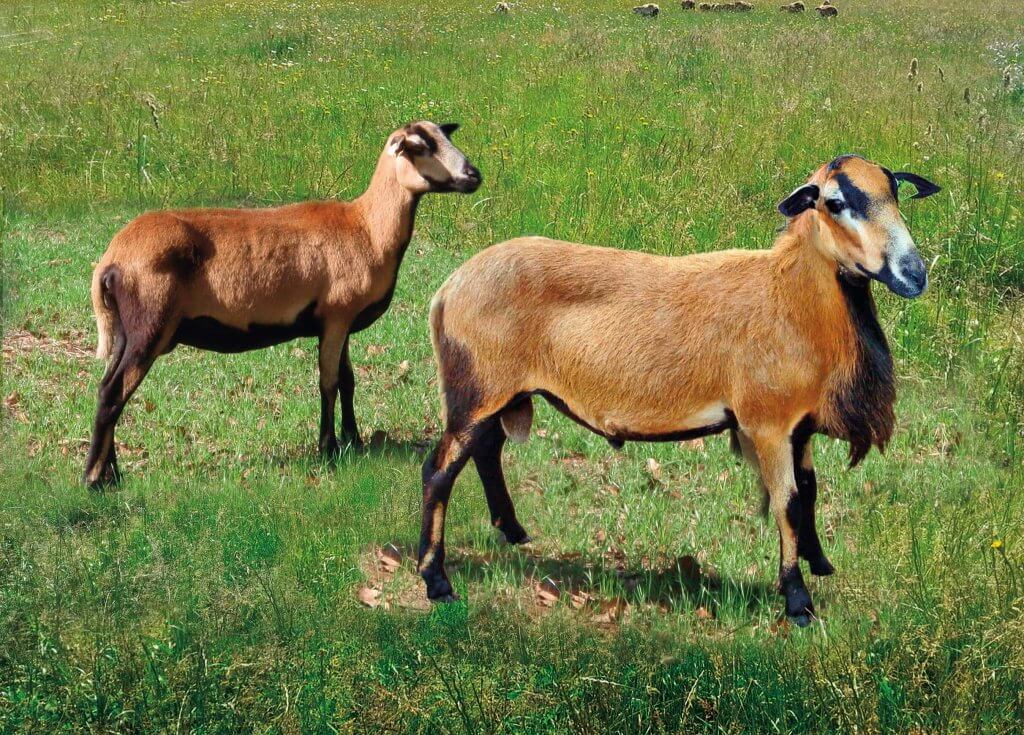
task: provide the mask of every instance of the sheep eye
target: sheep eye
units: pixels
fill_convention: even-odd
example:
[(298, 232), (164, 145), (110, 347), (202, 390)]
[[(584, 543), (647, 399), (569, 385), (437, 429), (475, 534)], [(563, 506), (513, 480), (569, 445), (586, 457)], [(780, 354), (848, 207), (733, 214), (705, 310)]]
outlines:
[(839, 214), (847, 207), (844, 201), (840, 199), (828, 199), (826, 202), (826, 206), (832, 214)]

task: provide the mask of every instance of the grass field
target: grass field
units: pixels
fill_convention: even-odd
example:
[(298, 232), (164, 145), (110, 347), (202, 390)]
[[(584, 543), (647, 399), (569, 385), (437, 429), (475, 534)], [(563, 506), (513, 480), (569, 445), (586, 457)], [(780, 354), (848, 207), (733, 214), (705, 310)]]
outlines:
[[(0, 8), (0, 237), (3, 249), (3, 447), (0, 462), (0, 726), (3, 732), (372, 732), (487, 733), (734, 732), (1020, 732), (1024, 711), (1024, 7), (1016, 0), (840, 0), (837, 20), (781, 13), (762, 0), (752, 14), (692, 13), (666, 2), (656, 21), (634, 17), (627, 2), (518, 2), (508, 16), (491, 14), (492, 2), (81, 1), (62, 3), (16, 0)], [(526, 232), (667, 254), (768, 246), (781, 219), (773, 207), (820, 163), (849, 150), (942, 184), (942, 195), (903, 207), (933, 277), (928, 294), (911, 303), (874, 289), (900, 377), (897, 436), (887, 452), (848, 472), (845, 445), (817, 439), (821, 527), (837, 576), (809, 583), (822, 620), (802, 631), (778, 620), (776, 529), (758, 515), (754, 476), (730, 455), (723, 436), (685, 445), (629, 445), (620, 454), (541, 404), (531, 443), (506, 452), (510, 485), (533, 544), (513, 549), (497, 543), (475, 473), (463, 473), (449, 514), (449, 572), (463, 601), (429, 609), (410, 559), (419, 524), (421, 453), (438, 435), (436, 382), (425, 322), (430, 294), (460, 262), (490, 243)], [(463, 123), (456, 141), (485, 174), (477, 194), (425, 199), (391, 312), (354, 340), (358, 417), (372, 450), (324, 465), (315, 453), (318, 409), (313, 341), (228, 357), (183, 348), (156, 363), (118, 428), (124, 483), (114, 492), (90, 493), (79, 485), (99, 375), (88, 289), (91, 267), (118, 228), (143, 209), (177, 205), (262, 204), (359, 194), (389, 131), (418, 117)], [(382, 570), (376, 549), (391, 542), (404, 554), (396, 571)], [(554, 605), (536, 589), (550, 575), (564, 591)]]

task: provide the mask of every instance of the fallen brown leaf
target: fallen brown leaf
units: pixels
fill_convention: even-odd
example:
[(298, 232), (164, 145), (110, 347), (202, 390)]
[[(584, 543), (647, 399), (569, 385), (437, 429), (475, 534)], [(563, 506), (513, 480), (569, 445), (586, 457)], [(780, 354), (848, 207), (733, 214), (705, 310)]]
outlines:
[(370, 608), (377, 608), (381, 603), (381, 591), (367, 587), (361, 587), (357, 593), (357, 597), (360, 602)]
[(662, 475), (661, 466), (657, 460), (653, 458), (648, 458), (645, 467), (647, 472), (655, 481), (659, 481)]
[(599, 605), (599, 612), (590, 618), (594, 623), (607, 625), (612, 624), (622, 619), (628, 610), (628, 604), (621, 598), (616, 597), (606, 600), (602, 600)]

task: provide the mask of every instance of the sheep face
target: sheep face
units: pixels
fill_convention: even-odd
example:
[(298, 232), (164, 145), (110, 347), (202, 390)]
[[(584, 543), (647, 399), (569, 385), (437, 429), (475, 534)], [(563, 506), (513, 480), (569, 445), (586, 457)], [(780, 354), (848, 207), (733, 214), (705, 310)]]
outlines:
[(478, 189), (482, 180), (479, 170), (471, 164), (465, 154), (452, 143), (450, 137), (459, 126), (454, 123), (439, 125), (426, 121), (412, 123), (393, 133), (388, 142), (387, 153), (395, 158), (396, 175), (400, 184), (410, 191), (419, 194), (431, 192), (451, 192), (470, 193)]
[(835, 260), (840, 267), (850, 273), (880, 280), (894, 293), (905, 298), (916, 298), (927, 287), (927, 271), (899, 209), (897, 196), (899, 181), (911, 182), (917, 189), (914, 198), (926, 197), (938, 192), (940, 188), (922, 177), (905, 172), (893, 172), (858, 156), (844, 155), (821, 167), (804, 186), (797, 189), (778, 206), (785, 216), (796, 217), (808, 211), (812, 212), (810, 225), (819, 229), (816, 240), (826, 256)]

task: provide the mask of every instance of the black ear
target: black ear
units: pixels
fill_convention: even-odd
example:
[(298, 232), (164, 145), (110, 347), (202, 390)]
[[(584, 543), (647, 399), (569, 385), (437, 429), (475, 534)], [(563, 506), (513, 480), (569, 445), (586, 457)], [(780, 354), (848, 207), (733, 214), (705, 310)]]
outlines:
[(459, 123), (447, 123), (439, 126), (442, 132), (444, 133), (446, 137), (450, 138), (452, 134), (458, 130), (460, 126)]
[(894, 172), (893, 175), (897, 181), (905, 181), (914, 185), (917, 191), (911, 198), (924, 198), (935, 194), (941, 191), (941, 187), (926, 179), (918, 175), (908, 172)]
[(787, 217), (793, 217), (809, 209), (814, 207), (820, 195), (820, 188), (816, 185), (812, 184), (808, 184), (798, 188), (794, 191), (778, 205), (778, 210)]

